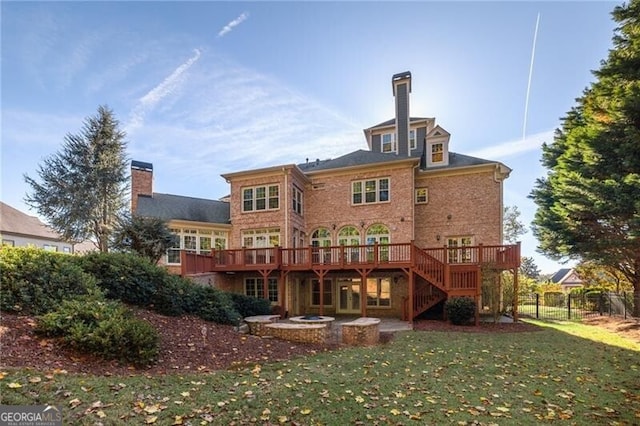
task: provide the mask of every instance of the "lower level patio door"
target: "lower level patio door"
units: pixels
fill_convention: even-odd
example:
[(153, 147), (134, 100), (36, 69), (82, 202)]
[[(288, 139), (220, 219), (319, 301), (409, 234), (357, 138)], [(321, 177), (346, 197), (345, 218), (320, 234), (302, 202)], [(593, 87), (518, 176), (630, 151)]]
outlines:
[(361, 286), (360, 279), (337, 279), (337, 286), (339, 294), (338, 297), (338, 307), (337, 312), (343, 314), (356, 314), (360, 313), (361, 309), (360, 305), (361, 301), (361, 292), (360, 294)]

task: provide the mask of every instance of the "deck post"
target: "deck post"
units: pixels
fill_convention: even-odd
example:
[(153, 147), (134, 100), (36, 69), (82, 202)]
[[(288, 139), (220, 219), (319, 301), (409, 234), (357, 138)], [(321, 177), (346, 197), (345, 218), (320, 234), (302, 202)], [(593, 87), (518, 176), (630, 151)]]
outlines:
[(516, 322), (518, 321), (518, 301), (519, 283), (518, 268), (514, 268), (513, 272), (514, 276), (514, 296), (513, 305), (513, 321)]
[(181, 276), (184, 277), (185, 277), (187, 272), (186, 257), (186, 252), (183, 250), (180, 251), (181, 269)]
[(408, 322), (413, 326), (414, 312), (414, 285), (415, 285), (413, 268), (409, 270), (408, 277)]

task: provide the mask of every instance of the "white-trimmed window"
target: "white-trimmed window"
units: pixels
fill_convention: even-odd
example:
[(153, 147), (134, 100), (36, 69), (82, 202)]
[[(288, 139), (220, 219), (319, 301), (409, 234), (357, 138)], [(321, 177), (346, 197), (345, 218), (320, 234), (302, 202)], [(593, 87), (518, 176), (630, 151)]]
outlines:
[(396, 150), (395, 134), (393, 133), (386, 133), (381, 135), (381, 148), (382, 152), (386, 153), (389, 152), (395, 152)]
[(447, 237), (448, 255), (448, 259), (449, 263), (467, 263), (472, 261), (472, 250), (464, 247), (473, 246), (473, 237), (469, 236), (460, 236), (458, 237)]
[[(264, 298), (264, 282), (262, 278), (252, 277), (244, 279), (245, 295), (248, 296), (258, 298)], [(268, 294), (268, 300), (277, 303), (278, 301), (278, 282), (277, 278), (268, 278), (267, 288)]]
[[(329, 279), (325, 279), (323, 285), (322, 291), (323, 297), (323, 306), (333, 306), (333, 281)], [(317, 279), (313, 279), (311, 282), (311, 306), (320, 306), (320, 281)]]
[(178, 236), (178, 239), (172, 247), (167, 250), (166, 259), (167, 264), (181, 264), (180, 253), (181, 250), (186, 250), (193, 253), (210, 254), (212, 246), (217, 250), (222, 250), (227, 249), (228, 232), (222, 231), (215, 231), (204, 229), (189, 229), (173, 228), (169, 230), (173, 234)]
[(409, 131), (409, 141), (410, 149), (413, 150), (417, 149), (417, 136), (416, 131), (417, 130), (413, 129)]
[(246, 230), (242, 232), (242, 237), (243, 247), (248, 248), (264, 248), (280, 246), (280, 228), (266, 228), (264, 229)]
[(245, 212), (269, 210), (275, 210), (279, 208), (279, 185), (266, 185), (264, 186), (260, 186), (245, 188), (242, 189), (243, 199), (243, 207), (242, 211)]
[(352, 204), (365, 204), (387, 202), (390, 200), (390, 178), (380, 178), (378, 179), (374, 179), (352, 182)]
[(14, 247), (15, 245), (15, 241), (13, 240), (6, 239), (2, 239), (2, 246), (7, 246)]
[(436, 163), (442, 163), (444, 160), (444, 144), (442, 143), (434, 143), (432, 144), (431, 145), (431, 162), (435, 164)]
[(58, 247), (57, 245), (45, 244), (44, 243), (43, 248), (46, 252), (47, 251), (57, 252), (58, 251)]
[(293, 188), (292, 200), (293, 206), (292, 204), (293, 211), (301, 215), (303, 214), (303, 194), (301, 190), (297, 187), (295, 185)]
[(426, 188), (416, 188), (415, 191), (415, 203), (418, 204), (424, 204), (428, 203), (428, 189)]
[[(389, 261), (389, 253), (390, 235), (388, 227), (382, 224), (376, 224), (368, 227), (366, 234), (366, 246), (374, 246), (377, 242), (378, 246), (378, 252), (377, 256), (379, 261)], [(368, 261), (374, 261), (374, 247), (367, 247), (366, 252)]]
[(391, 282), (390, 278), (367, 278), (366, 287), (367, 306), (376, 307), (391, 307)]

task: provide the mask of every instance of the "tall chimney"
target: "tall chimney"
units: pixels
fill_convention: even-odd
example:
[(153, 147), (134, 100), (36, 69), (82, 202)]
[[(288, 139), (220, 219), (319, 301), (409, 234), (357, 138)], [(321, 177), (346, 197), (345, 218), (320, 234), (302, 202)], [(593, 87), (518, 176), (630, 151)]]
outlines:
[(138, 196), (141, 195), (152, 196), (153, 192), (153, 165), (150, 163), (132, 160), (131, 165), (131, 213), (135, 214), (138, 202)]
[(397, 154), (401, 156), (408, 156), (410, 151), (409, 148), (409, 125), (410, 120), (409, 105), (409, 94), (411, 91), (411, 73), (407, 71), (393, 75), (392, 80), (393, 93), (395, 98), (395, 114), (396, 128)]

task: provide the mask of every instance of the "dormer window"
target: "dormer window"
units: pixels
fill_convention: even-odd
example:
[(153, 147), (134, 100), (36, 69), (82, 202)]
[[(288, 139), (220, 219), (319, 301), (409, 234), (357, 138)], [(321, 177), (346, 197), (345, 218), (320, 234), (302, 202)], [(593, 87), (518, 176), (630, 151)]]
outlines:
[(417, 143), (416, 130), (414, 129), (409, 131), (409, 140), (410, 150), (415, 150), (417, 147)]
[(431, 163), (436, 164), (436, 163), (440, 163), (444, 161), (444, 144), (442, 143), (433, 143), (431, 146)]
[(395, 135), (394, 133), (385, 133), (387, 134), (383, 134), (381, 139), (382, 143), (382, 152), (395, 152), (396, 150)]

